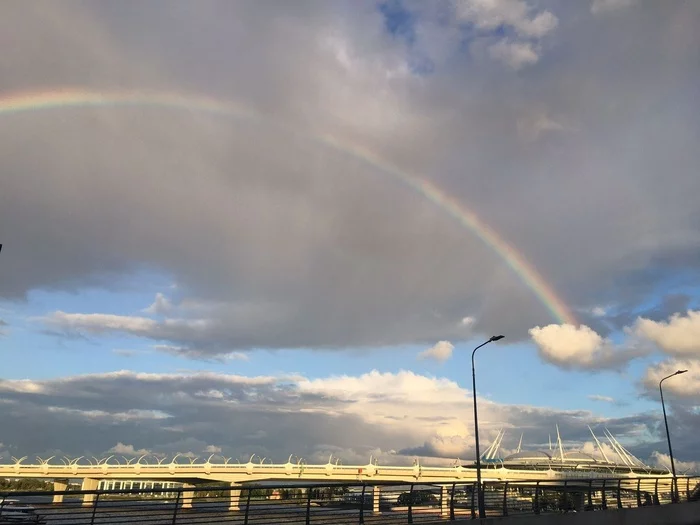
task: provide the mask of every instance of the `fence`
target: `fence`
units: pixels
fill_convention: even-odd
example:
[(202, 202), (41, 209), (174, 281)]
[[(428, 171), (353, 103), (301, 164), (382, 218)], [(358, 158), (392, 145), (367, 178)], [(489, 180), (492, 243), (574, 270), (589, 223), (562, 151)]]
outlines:
[[(140, 523), (176, 525), (227, 523), (245, 525), (266, 524), (404, 524), (477, 518), (476, 483), (368, 485), (370, 484), (334, 484), (215, 486), (186, 486), (178, 488), (135, 490), (109, 490), (54, 492), (0, 492), (0, 523), (32, 523), (90, 525)], [(534, 514), (598, 511), (672, 503), (670, 477), (658, 478), (586, 479), (579, 480), (483, 482), (485, 509), (488, 517)], [(700, 500), (700, 477), (678, 478), (677, 502)]]

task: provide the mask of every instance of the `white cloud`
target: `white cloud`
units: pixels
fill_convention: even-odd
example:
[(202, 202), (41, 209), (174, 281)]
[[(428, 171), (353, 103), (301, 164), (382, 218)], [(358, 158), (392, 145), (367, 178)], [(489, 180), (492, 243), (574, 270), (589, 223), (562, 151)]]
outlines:
[(526, 116), (518, 119), (516, 124), (518, 133), (524, 140), (537, 140), (544, 132), (563, 131), (569, 129), (561, 123), (556, 121), (545, 112), (542, 111), (538, 112), (532, 112)]
[(700, 357), (700, 311), (688, 311), (685, 316), (678, 314), (673, 315), (667, 322), (644, 319), (638, 319), (634, 328), (637, 333), (653, 342), (668, 354), (683, 357)]
[(603, 317), (606, 315), (607, 311), (606, 307), (601, 306), (596, 306), (591, 310), (591, 314), (595, 317)]
[(4, 389), (15, 392), (35, 394), (41, 394), (46, 393), (45, 385), (41, 382), (25, 379), (21, 380), (16, 380), (11, 382), (0, 384), (0, 392)]
[[(589, 454), (596, 458), (603, 460), (607, 457), (607, 459), (613, 461), (618, 460), (619, 457), (616, 451), (605, 441), (601, 441), (599, 449), (597, 444), (592, 441), (585, 441), (581, 447), (581, 451), (585, 453)], [(600, 450), (601, 447), (604, 453), (603, 455)]]
[(62, 330), (100, 334), (108, 332), (119, 331), (130, 333), (134, 335), (145, 335), (152, 331), (158, 327), (158, 323), (151, 319), (143, 317), (95, 313), (90, 314), (76, 313), (68, 313), (61, 311), (56, 311), (45, 319), (48, 324)]
[(108, 450), (108, 452), (121, 455), (128, 456), (140, 456), (147, 455), (151, 453), (148, 449), (135, 449), (134, 445), (118, 442), (117, 444)]
[(517, 70), (527, 65), (531, 65), (538, 62), (539, 56), (532, 43), (526, 42), (522, 42), (512, 41), (504, 39), (489, 47), (489, 53), (492, 58), (502, 61), (511, 67)]
[(368, 373), (357, 376), (338, 376), (329, 378), (300, 381), (299, 385), (301, 392), (322, 392), (336, 396), (340, 399), (368, 402), (394, 400), (404, 403), (433, 406), (440, 403), (449, 403), (462, 402), (468, 392), (460, 387), (456, 382), (445, 378), (432, 378), (409, 371), (403, 370), (395, 374), (374, 370)]
[(602, 14), (619, 10), (630, 7), (637, 3), (638, 0), (593, 0), (591, 7), (591, 12), (594, 14)]
[[(460, 419), (468, 417), (470, 405), (468, 392), (453, 381), (442, 378), (432, 378), (420, 375), (410, 371), (401, 371), (395, 374), (375, 371), (357, 376), (343, 376), (299, 382), (298, 387), (300, 392), (319, 394), (343, 402), (343, 412), (359, 416), (369, 424), (377, 425), (387, 430), (420, 439), (432, 434), (453, 435), (463, 435), (467, 431)], [(335, 414), (339, 408), (334, 405), (326, 411)], [(426, 427), (426, 420), (431, 423)]]
[(204, 450), (205, 453), (215, 454), (219, 454), (222, 452), (222, 448), (217, 446), (212, 445), (208, 445)]
[[(687, 311), (685, 315), (673, 314), (667, 322), (638, 317), (633, 325), (622, 329), (626, 339), (621, 343), (616, 344), (602, 337), (587, 325), (576, 326), (566, 324), (532, 328), (529, 332), (539, 351), (542, 358), (551, 363), (564, 368), (598, 369), (619, 367), (636, 358), (649, 354), (657, 348), (666, 354), (681, 359), (677, 361), (669, 361), (654, 369), (649, 369), (647, 377), (654, 377), (660, 373), (668, 372), (672, 367), (681, 368), (697, 368), (697, 362), (700, 362), (700, 311)], [(605, 310), (601, 307), (592, 309), (593, 315), (603, 315)]]
[(250, 358), (248, 354), (241, 352), (234, 351), (223, 355), (222, 357), (223, 361), (249, 361)]
[(156, 295), (154, 302), (148, 307), (143, 310), (146, 313), (158, 315), (168, 314), (172, 309), (173, 305), (165, 295), (159, 292)]
[(598, 401), (609, 403), (615, 403), (615, 399), (611, 397), (600, 395), (595, 394), (587, 396), (589, 400)]
[(610, 341), (603, 338), (588, 326), (582, 325), (577, 327), (568, 324), (532, 328), (529, 332), (539, 351), (541, 357), (547, 361), (563, 368), (598, 369), (619, 367), (634, 358), (645, 354), (647, 350), (641, 346), (629, 341), (626, 348), (617, 347)]
[(171, 417), (168, 413), (158, 410), (148, 410), (132, 409), (125, 411), (121, 411), (109, 412), (104, 410), (94, 409), (88, 410), (59, 406), (47, 406), (46, 410), (50, 412), (78, 417), (90, 420), (106, 420), (123, 421), (158, 420), (166, 419)]
[(445, 362), (451, 358), (454, 349), (454, 345), (448, 341), (440, 341), (430, 348), (422, 352), (418, 355), (418, 359), (424, 360), (428, 359), (440, 362)]
[(461, 324), (463, 326), (472, 326), (475, 322), (475, 318), (473, 317), (468, 316), (463, 318), (462, 317)]
[(471, 22), (480, 29), (493, 30), (503, 25), (512, 27), (520, 36), (539, 38), (554, 30), (558, 24), (558, 18), (546, 10), (533, 14), (534, 9), (524, 0), (454, 0), (455, 12), (458, 19)]
[(125, 357), (133, 357), (139, 353), (139, 352), (135, 350), (125, 349), (113, 349), (112, 352), (113, 353), (120, 356)]
[(672, 359), (648, 367), (642, 382), (651, 396), (658, 397), (658, 385), (661, 380), (679, 370), (687, 370), (685, 374), (664, 381), (663, 388), (665, 394), (671, 393), (681, 397), (693, 399), (700, 396), (700, 360), (676, 359)]
[(426, 444), (426, 448), (430, 449), (436, 455), (447, 458), (453, 458), (464, 457), (468, 450), (473, 449), (473, 438), (468, 434), (447, 436), (445, 435), (436, 435), (430, 438)]
[(214, 354), (201, 349), (171, 345), (154, 345), (153, 347), (156, 351), (180, 357), (198, 360), (218, 362), (224, 363), (230, 361), (249, 361), (250, 358), (248, 354), (242, 352), (236, 351), (227, 352), (223, 350)]
[[(684, 475), (688, 474), (692, 475), (696, 475), (700, 473), (700, 461), (683, 461), (674, 456), (674, 463), (677, 475)], [(671, 470), (670, 456), (665, 453), (657, 451), (652, 451), (650, 465)]]

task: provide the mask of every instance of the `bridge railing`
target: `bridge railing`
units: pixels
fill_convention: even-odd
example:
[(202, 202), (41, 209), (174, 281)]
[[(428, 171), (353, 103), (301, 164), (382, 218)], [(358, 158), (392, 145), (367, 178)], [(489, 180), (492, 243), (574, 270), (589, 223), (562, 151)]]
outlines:
[[(324, 484), (314, 483), (296, 484), (271, 482), (233, 486), (229, 485), (187, 486), (143, 490), (133, 489), (51, 492), (0, 492), (0, 524), (24, 514), (36, 523), (95, 525), (142, 523), (172, 525), (228, 523), (246, 525), (283, 524), (407, 524), (474, 519), (478, 516), (476, 483), (424, 484), (420, 483), (364, 484), (360, 483)], [(490, 517), (535, 514), (606, 511), (624, 508), (671, 504), (671, 483), (668, 477), (658, 478), (580, 479), (571, 480), (488, 482), (483, 484), (486, 515)], [(700, 477), (678, 478), (678, 503), (700, 500)]]

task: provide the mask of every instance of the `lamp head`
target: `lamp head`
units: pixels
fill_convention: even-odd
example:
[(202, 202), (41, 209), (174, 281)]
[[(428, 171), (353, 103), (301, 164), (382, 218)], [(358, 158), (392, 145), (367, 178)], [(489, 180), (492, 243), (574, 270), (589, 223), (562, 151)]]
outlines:
[(679, 370), (673, 375), (678, 375), (688, 372), (688, 370)]
[(496, 336), (492, 336), (489, 341), (492, 342), (494, 342), (504, 338), (504, 336), (502, 335), (498, 335)]

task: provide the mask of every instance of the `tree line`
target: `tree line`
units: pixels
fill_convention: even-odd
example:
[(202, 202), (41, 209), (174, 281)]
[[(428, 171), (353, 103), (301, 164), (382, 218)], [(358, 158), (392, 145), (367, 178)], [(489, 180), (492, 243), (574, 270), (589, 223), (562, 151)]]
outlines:
[(0, 479), (0, 491), (53, 491), (53, 483), (38, 479), (29, 478), (7, 479)]

